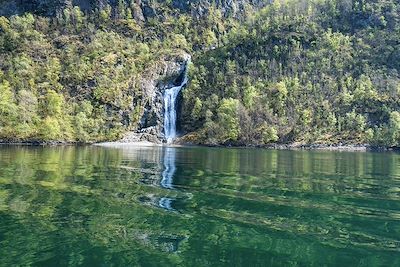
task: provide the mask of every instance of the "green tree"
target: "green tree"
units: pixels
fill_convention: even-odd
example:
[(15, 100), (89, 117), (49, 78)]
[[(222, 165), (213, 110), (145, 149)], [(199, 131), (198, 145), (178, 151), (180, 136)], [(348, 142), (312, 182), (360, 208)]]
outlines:
[(230, 141), (235, 141), (238, 139), (240, 131), (239, 124), (239, 116), (238, 111), (240, 102), (236, 99), (229, 98), (227, 99), (223, 99), (219, 108), (217, 112), (217, 124), (219, 128), (219, 134), (218, 139), (223, 143)]
[(17, 128), (18, 137), (25, 140), (32, 137), (36, 136), (37, 124), (39, 121), (39, 117), (37, 113), (38, 109), (38, 101), (36, 96), (30, 91), (24, 90), (18, 91), (17, 101), (18, 99), (18, 106), (19, 124)]
[(62, 95), (53, 90), (49, 90), (45, 96), (43, 106), (43, 111), (45, 116), (50, 116), (59, 118), (60, 117), (61, 117), (63, 111), (64, 99)]
[(61, 129), (60, 122), (57, 118), (51, 117), (50, 118), (49, 116), (42, 120), (41, 125), (39, 129), (39, 137), (44, 141), (58, 141), (63, 140), (63, 135)]
[(0, 138), (8, 138), (13, 139), (15, 133), (13, 128), (17, 122), (17, 106), (15, 102), (14, 96), (9, 83), (4, 80), (0, 85)]
[(277, 130), (272, 126), (269, 126), (265, 123), (264, 122), (258, 130), (260, 134), (261, 133), (263, 143), (266, 144), (270, 143), (271, 142), (275, 142), (279, 139)]

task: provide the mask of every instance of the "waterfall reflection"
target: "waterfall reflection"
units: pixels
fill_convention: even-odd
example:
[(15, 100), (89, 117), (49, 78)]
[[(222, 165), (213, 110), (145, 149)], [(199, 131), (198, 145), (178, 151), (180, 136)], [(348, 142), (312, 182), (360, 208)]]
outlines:
[[(178, 151), (176, 147), (132, 147), (126, 146), (120, 149), (123, 151), (124, 159), (127, 163), (131, 162), (130, 166), (119, 166), (121, 168), (141, 173), (140, 183), (144, 185), (149, 186), (146, 192), (142, 192), (142, 195), (137, 198), (142, 204), (154, 206), (170, 211), (177, 211), (175, 207), (177, 199), (182, 198), (182, 192), (175, 189), (174, 182), (174, 177), (177, 171), (176, 164), (176, 160)], [(153, 187), (155, 186), (164, 189), (162, 190), (158, 190)]]
[(176, 210), (173, 207), (172, 209), (172, 204), (174, 200), (174, 199), (163, 197), (159, 200), (159, 207), (160, 207), (167, 210), (172, 211)]
[(173, 177), (176, 171), (176, 166), (175, 162), (176, 156), (176, 148), (170, 147), (166, 147), (164, 153), (164, 157), (163, 162), (164, 166), (164, 170), (162, 173), (161, 187), (168, 189), (173, 189)]
[[(166, 147), (164, 151), (164, 156), (163, 161), (164, 169), (162, 173), (162, 178), (160, 183), (161, 187), (165, 188), (166, 189), (174, 189), (173, 184), (173, 178), (176, 171), (176, 166), (175, 162), (176, 158), (176, 149), (172, 147)], [(176, 210), (172, 207), (172, 203), (176, 200), (168, 197), (162, 197), (159, 201), (159, 207), (171, 211)]]

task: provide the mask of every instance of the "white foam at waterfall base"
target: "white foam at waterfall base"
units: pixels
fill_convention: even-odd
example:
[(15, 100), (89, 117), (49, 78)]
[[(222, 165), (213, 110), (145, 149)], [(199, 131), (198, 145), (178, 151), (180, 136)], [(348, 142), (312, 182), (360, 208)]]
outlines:
[(177, 119), (176, 104), (177, 97), (179, 93), (182, 89), (188, 82), (187, 71), (188, 61), (186, 64), (186, 68), (182, 82), (179, 86), (176, 86), (165, 90), (164, 95), (164, 131), (166, 140), (168, 144), (171, 144), (176, 137), (176, 123)]

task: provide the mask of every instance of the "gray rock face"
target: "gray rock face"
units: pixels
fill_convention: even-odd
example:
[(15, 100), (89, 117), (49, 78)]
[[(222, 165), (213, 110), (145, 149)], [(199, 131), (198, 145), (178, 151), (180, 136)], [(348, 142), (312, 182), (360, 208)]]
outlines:
[[(153, 17), (158, 16), (158, 9), (163, 6), (168, 5), (180, 10), (181, 12), (190, 13), (196, 17), (201, 17), (208, 13), (211, 6), (215, 3), (215, 6), (221, 10), (224, 15), (231, 15), (235, 16), (245, 9), (246, 4), (255, 7), (262, 7), (273, 0), (172, 0), (171, 4), (165, 3), (165, 0), (124, 0), (127, 5), (139, 7), (133, 10), (134, 16), (137, 20), (142, 20)], [(97, 9), (101, 9), (108, 5), (112, 7), (116, 7), (118, 3), (118, 0), (28, 0), (0, 0), (0, 16), (10, 16), (16, 14), (21, 14), (25, 12), (29, 12), (47, 16), (53, 16), (57, 14), (57, 12), (68, 6), (79, 6), (82, 10), (87, 11)]]
[(260, 8), (271, 2), (271, 0), (217, 0), (213, 1), (193, 0), (186, 1), (178, 0), (173, 0), (172, 3), (173, 7), (179, 9), (183, 11), (189, 12), (196, 17), (200, 17), (206, 15), (214, 3), (215, 7), (221, 10), (222, 14), (226, 16), (229, 15), (236, 16), (240, 14), (245, 9), (246, 5), (249, 5), (258, 8)]
[(0, 0), (0, 15), (5, 16), (10, 16), (16, 14), (20, 14), (26, 12), (31, 12), (40, 14), (48, 16), (55, 14), (55, 11), (63, 8), (73, 3), (69, 0), (32, 0), (28, 1), (24, 0)]
[(161, 61), (148, 72), (148, 75), (141, 77), (141, 86), (144, 98), (144, 109), (138, 126), (136, 130), (127, 134), (122, 141), (125, 142), (149, 141), (155, 143), (162, 143), (164, 140), (164, 131), (163, 127), (164, 123), (164, 107), (163, 98), (164, 90), (178, 84), (184, 73), (187, 61), (191, 56), (184, 53), (178, 56), (172, 56)]
[(0, 15), (5, 16), (10, 16), (16, 14), (21, 14), (27, 12), (29, 12), (46, 16), (54, 16), (59, 11), (66, 7), (73, 6), (79, 6), (83, 10), (91, 10), (95, 8), (104, 8), (108, 4), (115, 5), (116, 0), (28, 0), (0, 0)]

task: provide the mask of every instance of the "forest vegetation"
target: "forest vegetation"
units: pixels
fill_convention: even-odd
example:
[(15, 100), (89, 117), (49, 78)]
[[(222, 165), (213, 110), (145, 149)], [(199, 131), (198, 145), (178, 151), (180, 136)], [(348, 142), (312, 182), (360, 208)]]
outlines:
[(139, 79), (170, 55), (186, 52), (192, 55), (188, 85), (182, 94), (179, 124), (185, 141), (203, 144), (261, 145), (272, 143), (287, 143), (370, 144), (376, 146), (393, 147), (400, 146), (400, 3), (395, 0), (346, 0), (274, 1), (262, 8), (248, 5), (235, 15), (225, 11), (215, 3), (201, 17), (177, 8), (173, 1), (154, 1), (156, 15), (140, 19), (135, 16), (140, 8), (135, 1), (119, 0), (116, 6), (107, 6), (84, 12), (77, 6), (66, 7), (54, 16), (27, 13), (0, 18), (0, 141), (46, 141), (95, 142), (118, 139), (126, 132), (136, 128), (144, 108), (143, 93), (140, 88)]

